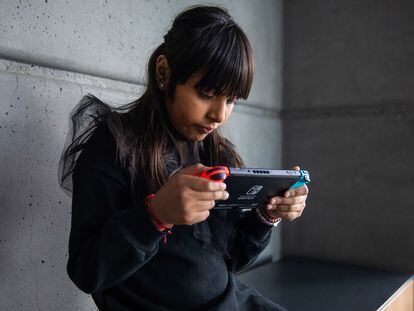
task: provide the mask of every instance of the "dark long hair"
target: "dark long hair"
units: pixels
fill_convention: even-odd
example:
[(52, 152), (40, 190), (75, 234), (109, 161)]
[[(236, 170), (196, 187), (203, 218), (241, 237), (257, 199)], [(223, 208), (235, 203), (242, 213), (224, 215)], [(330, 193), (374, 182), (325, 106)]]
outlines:
[[(194, 86), (198, 90), (216, 90), (214, 95), (235, 96), (239, 99), (247, 99), (252, 85), (254, 66), (252, 48), (245, 34), (224, 8), (213, 6), (203, 6), (197, 5), (188, 8), (176, 16), (172, 27), (164, 37), (164, 42), (155, 49), (149, 60), (147, 70), (147, 88), (141, 97), (132, 102), (117, 108), (109, 106), (90, 94), (85, 95), (71, 114), (72, 126), (68, 147), (61, 157), (59, 176), (62, 188), (71, 191), (72, 187), (70, 176), (75, 165), (76, 159), (93, 130), (101, 121), (105, 121), (114, 136), (117, 147), (117, 154), (120, 162), (128, 171), (133, 185), (138, 174), (142, 179), (146, 193), (155, 193), (167, 181), (169, 174), (167, 167), (174, 158), (168, 158), (168, 150), (173, 150), (177, 160), (177, 170), (190, 163), (190, 158), (194, 162), (204, 161), (203, 165), (226, 165), (236, 167), (245, 167), (243, 160), (236, 151), (233, 144), (216, 130), (210, 134), (201, 142), (190, 142), (185, 140), (171, 124), (165, 107), (167, 98), (173, 99), (176, 85), (185, 83), (187, 79), (196, 74), (201, 74), (203, 78)], [(167, 90), (163, 91), (157, 86), (155, 66), (158, 55), (165, 55), (170, 67), (170, 76)]]

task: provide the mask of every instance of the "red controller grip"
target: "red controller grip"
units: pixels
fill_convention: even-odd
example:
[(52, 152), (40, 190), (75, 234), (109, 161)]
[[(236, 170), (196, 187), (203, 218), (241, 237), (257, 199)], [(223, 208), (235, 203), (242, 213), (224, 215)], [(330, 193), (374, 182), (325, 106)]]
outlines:
[(227, 178), (229, 175), (230, 177), (230, 172), (227, 166), (213, 166), (199, 174), (195, 174), (195, 176), (197, 176), (211, 180), (215, 182), (221, 182)]

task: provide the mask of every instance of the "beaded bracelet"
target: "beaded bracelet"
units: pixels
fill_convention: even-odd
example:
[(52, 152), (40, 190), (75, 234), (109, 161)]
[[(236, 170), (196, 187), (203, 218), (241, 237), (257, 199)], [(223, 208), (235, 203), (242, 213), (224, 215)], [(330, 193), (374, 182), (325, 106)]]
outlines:
[(260, 208), (256, 208), (256, 214), (261, 221), (266, 224), (272, 226), (276, 226), (281, 220), (281, 218), (279, 217), (273, 217), (268, 214), (264, 209)]
[(274, 216), (271, 216), (269, 213), (267, 209), (263, 207), (260, 211), (261, 213), (262, 211), (262, 214), (266, 219), (267, 220), (271, 222), (277, 221), (278, 220), (282, 218)]
[(164, 244), (168, 243), (167, 242), (167, 235), (171, 235), (172, 234), (171, 229), (173, 226), (172, 224), (168, 224), (168, 225), (164, 223), (156, 217), (153, 210), (152, 205), (151, 199), (156, 195), (154, 194), (149, 194), (145, 199), (145, 203), (147, 207), (146, 209), (151, 218), (154, 222), (157, 229), (165, 233), (164, 238)]
[(257, 208), (255, 210), (257, 216), (260, 221), (270, 226), (276, 226), (281, 220), (281, 218), (279, 217), (274, 217), (270, 216), (264, 208)]

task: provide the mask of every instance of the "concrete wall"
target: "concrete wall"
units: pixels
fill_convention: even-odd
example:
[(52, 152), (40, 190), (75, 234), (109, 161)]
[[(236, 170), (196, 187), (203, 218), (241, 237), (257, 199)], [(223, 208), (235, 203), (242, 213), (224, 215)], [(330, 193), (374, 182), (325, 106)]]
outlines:
[[(0, 205), (0, 280), (0, 310), (96, 310), (90, 297), (78, 290), (66, 275), (67, 246), (70, 227), (70, 199), (59, 187), (57, 177), (57, 165), (66, 137), (69, 113), (84, 93), (90, 92), (111, 103), (121, 104), (138, 97), (144, 86), (145, 65), (152, 50), (161, 43), (162, 37), (169, 28), (176, 13), (196, 1), (41, 1), (0, 1)], [(236, 107), (233, 115), (222, 130), (235, 143), (248, 164), (252, 166), (281, 166), (281, 126), (277, 111), (281, 108), (281, 0), (256, 2), (244, 0), (240, 1), (208, 2), (225, 5), (247, 33), (253, 45), (256, 62), (256, 74), (252, 92), (248, 101)], [(279, 256), (279, 235), (276, 229), (271, 245), (259, 260)]]
[(319, 1), (286, 1), (284, 12), (285, 21), (284, 78), (283, 149), (283, 162), (286, 167), (297, 163), (311, 172), (312, 182), (310, 186), (311, 192), (304, 214), (294, 225), (289, 223), (283, 226), (283, 254), (302, 255), (389, 269), (414, 272), (414, 224), (413, 169), (414, 148), (412, 143), (414, 134), (414, 3), (410, 1)]

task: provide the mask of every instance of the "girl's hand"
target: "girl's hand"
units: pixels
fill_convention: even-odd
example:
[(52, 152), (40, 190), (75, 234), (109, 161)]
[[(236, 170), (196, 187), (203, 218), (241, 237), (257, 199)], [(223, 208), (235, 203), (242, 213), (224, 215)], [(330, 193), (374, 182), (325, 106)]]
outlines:
[(157, 218), (166, 224), (184, 224), (191, 225), (205, 220), (209, 215), (211, 210), (215, 205), (215, 200), (226, 200), (229, 196), (228, 192), (224, 190), (226, 186), (224, 182), (214, 182), (194, 175), (203, 172), (207, 167), (199, 163), (194, 165), (184, 168), (170, 176), (167, 182), (155, 195), (151, 201), (154, 214)]
[[(268, 214), (274, 217), (279, 217), (291, 221), (301, 216), (303, 211), (306, 206), (306, 202), (307, 196), (309, 192), (308, 188), (305, 184), (304, 186), (294, 189), (286, 191), (283, 196), (279, 196), (271, 197), (268, 202), (265, 208)], [(292, 169), (301, 170), (297, 165)]]

